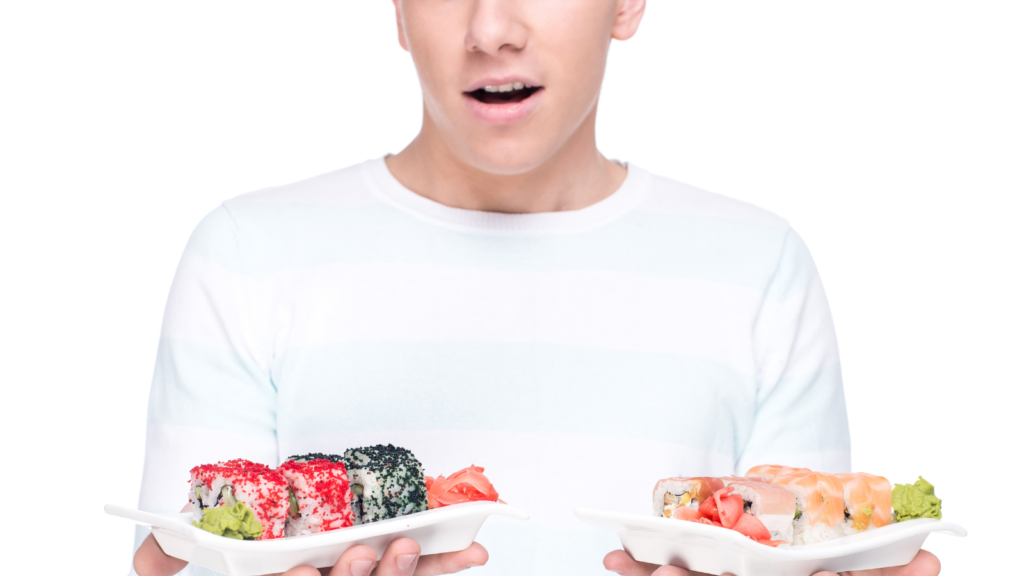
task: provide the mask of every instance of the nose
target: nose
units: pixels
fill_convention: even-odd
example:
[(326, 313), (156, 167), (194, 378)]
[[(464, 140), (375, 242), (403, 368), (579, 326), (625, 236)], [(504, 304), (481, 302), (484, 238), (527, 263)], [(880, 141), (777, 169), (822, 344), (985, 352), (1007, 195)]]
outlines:
[(472, 15), (465, 38), (466, 49), (471, 52), (482, 52), (495, 57), (504, 50), (519, 51), (525, 47), (528, 36), (528, 30), (519, 14), (519, 2), (515, 0), (475, 0)]

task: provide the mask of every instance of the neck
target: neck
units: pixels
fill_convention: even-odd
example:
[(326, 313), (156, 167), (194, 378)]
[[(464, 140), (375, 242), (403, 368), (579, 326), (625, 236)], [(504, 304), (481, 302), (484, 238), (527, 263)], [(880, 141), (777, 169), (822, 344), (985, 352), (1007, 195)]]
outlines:
[(597, 150), (595, 135), (596, 106), (594, 111), (557, 151), (534, 168), (515, 174), (498, 174), (477, 168), (458, 158), (444, 143), (425, 110), (423, 128), (415, 140), (403, 151), (386, 159), (389, 170), (402, 185), (422, 196), (448, 206), (470, 210), (507, 213), (533, 213), (566, 211), (584, 208), (609, 196), (617, 190), (626, 177), (626, 169), (608, 160)]

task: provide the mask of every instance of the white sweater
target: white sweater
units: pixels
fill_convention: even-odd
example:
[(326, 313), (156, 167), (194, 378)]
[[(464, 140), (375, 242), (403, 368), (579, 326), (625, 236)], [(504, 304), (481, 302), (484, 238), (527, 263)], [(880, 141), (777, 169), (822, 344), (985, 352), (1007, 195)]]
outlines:
[(820, 279), (804, 244), (782, 219), (755, 207), (649, 174), (633, 165), (620, 191), (579, 211), (518, 215), (466, 211), (440, 205), (403, 188), (379, 159), (294, 184), (248, 194), (226, 202), (201, 222), (188, 243), (170, 292), (150, 399), (147, 450), (140, 509), (176, 513), (186, 502), (190, 467), (240, 457), (272, 465), (297, 452), (340, 453), (349, 447), (390, 443), (411, 449), (430, 475), (448, 474), (471, 464), (482, 465), (504, 500), (531, 513), (530, 522), (488, 520), (479, 536), (492, 559), (474, 574), (604, 574), (601, 558), (619, 545), (614, 534), (586, 526), (570, 512), (578, 505), (648, 515), (653, 484), (667, 475), (740, 475), (753, 464), (776, 463), (836, 472), (849, 470), (849, 436), (834, 329)]

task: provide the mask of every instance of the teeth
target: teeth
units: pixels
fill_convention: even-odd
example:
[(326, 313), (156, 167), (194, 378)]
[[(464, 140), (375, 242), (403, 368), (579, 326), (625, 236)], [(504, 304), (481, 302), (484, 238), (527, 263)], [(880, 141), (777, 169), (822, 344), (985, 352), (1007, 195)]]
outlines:
[(529, 88), (533, 87), (520, 82), (516, 82), (499, 85), (489, 85), (482, 88), (489, 93), (510, 92), (514, 90), (521, 90), (525, 88)]

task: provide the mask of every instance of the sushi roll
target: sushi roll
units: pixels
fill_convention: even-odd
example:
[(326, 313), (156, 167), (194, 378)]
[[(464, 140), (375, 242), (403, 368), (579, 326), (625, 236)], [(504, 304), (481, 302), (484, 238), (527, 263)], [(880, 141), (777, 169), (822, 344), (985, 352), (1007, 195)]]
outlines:
[(844, 510), (845, 518), (843, 526), (843, 534), (851, 534), (891, 524), (892, 486), (886, 478), (865, 473), (836, 474), (843, 485), (844, 493)]
[(745, 477), (769, 482), (778, 476), (800, 472), (811, 472), (811, 470), (804, 468), (794, 468), (777, 465), (760, 465), (753, 467), (746, 472)]
[(349, 476), (353, 498), (354, 524), (364, 524), (427, 510), (428, 504), (425, 480), (422, 465), (409, 450), (389, 444), (350, 449), (345, 452), (343, 457)]
[(237, 539), (264, 540), (284, 537), (288, 511), (288, 482), (281, 473), (267, 466), (242, 459), (237, 459), (226, 462), (197, 466), (191, 470), (190, 498), (195, 526), (219, 535)]
[(843, 483), (835, 475), (808, 471), (798, 471), (778, 476), (771, 480), (771, 484), (783, 487), (791, 492), (796, 500), (796, 511), (793, 527), (793, 545), (813, 544), (843, 536), (844, 512), (845, 508)]
[(744, 501), (744, 512), (750, 514), (759, 520), (769, 532), (773, 541), (783, 541), (787, 543), (792, 543), (794, 530), (794, 520), (796, 509), (796, 499), (792, 492), (782, 487), (759, 481), (746, 478), (724, 478), (724, 485), (733, 487), (733, 493), (739, 495)]
[(289, 512), (286, 528), (286, 535), (292, 536), (323, 532), (353, 526), (352, 494), (346, 469), (340, 458), (330, 459), (321, 454), (309, 454), (302, 456), (292, 456), (278, 468), (289, 484)]
[(671, 518), (676, 509), (686, 507), (696, 510), (705, 500), (713, 495), (715, 491), (722, 489), (724, 485), (721, 479), (706, 477), (673, 477), (659, 480), (654, 488), (653, 497), (654, 516)]

